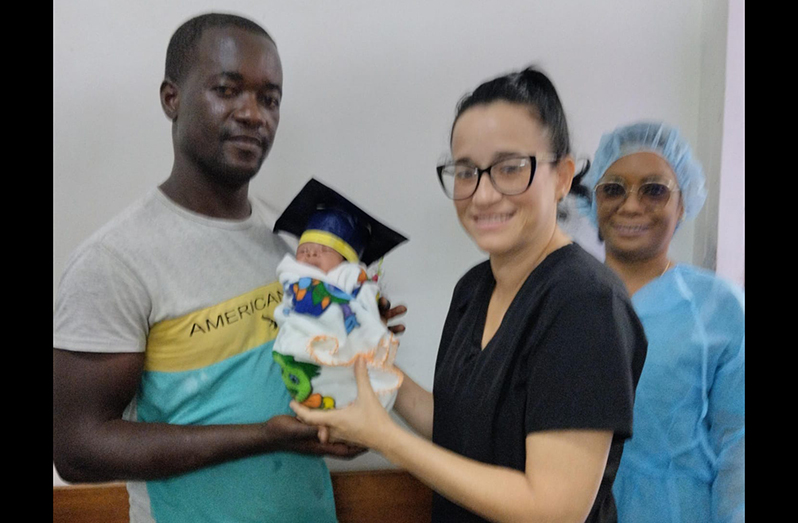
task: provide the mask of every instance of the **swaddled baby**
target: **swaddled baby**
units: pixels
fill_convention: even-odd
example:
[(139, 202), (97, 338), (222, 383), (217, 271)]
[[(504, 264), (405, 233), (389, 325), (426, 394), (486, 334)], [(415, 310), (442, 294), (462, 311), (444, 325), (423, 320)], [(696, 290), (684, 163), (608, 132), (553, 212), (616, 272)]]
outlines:
[(357, 390), (353, 366), (358, 357), (366, 358), (371, 384), (386, 409), (391, 409), (402, 380), (402, 373), (392, 365), (399, 342), (382, 321), (378, 307), (379, 283), (367, 275), (367, 266), (407, 239), (376, 221), (333, 190), (312, 179), (298, 195), (275, 224), (275, 231), (283, 230), (300, 237), (295, 257), (287, 254), (277, 268), (277, 276), (283, 288), (283, 300), (274, 313), (279, 329), (273, 350), (273, 358), (281, 366), (283, 381), (294, 399), (309, 407), (327, 409), (344, 407), (356, 399)]

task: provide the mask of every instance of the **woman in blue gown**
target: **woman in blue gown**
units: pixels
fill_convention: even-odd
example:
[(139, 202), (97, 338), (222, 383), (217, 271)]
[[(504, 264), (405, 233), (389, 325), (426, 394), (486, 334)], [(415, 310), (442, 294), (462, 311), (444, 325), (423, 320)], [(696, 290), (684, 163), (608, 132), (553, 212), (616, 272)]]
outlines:
[(583, 182), (591, 191), (592, 199), (582, 209), (595, 224), (605, 245), (606, 264), (620, 275), (626, 285), (649, 342), (647, 357), (638, 386), (633, 416), (633, 437), (626, 442), (613, 489), (620, 522), (744, 522), (745, 502), (745, 335), (744, 298), (743, 289), (707, 270), (673, 261), (668, 257), (669, 244), (682, 219), (695, 217), (705, 201), (704, 175), (689, 146), (676, 129), (660, 122), (642, 122), (618, 128), (602, 137), (592, 165)]

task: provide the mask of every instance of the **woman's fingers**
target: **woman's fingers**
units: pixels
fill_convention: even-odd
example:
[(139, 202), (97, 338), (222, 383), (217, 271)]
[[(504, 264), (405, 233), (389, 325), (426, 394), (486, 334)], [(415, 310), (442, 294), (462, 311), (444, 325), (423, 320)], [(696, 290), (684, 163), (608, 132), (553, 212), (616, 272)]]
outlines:
[(354, 367), (357, 389), (357, 398), (356, 403), (359, 402), (362, 409), (366, 409), (369, 413), (374, 406), (379, 406), (382, 410), (382, 406), (380, 403), (376, 393), (373, 388), (369, 376), (367, 364), (367, 360), (361, 356), (356, 361)]
[(320, 426), (318, 429), (318, 435), (319, 441), (323, 444), (330, 442), (330, 438), (329, 431), (328, 427), (324, 426)]
[(294, 400), (289, 403), (289, 407), (295, 412), (297, 418), (305, 423), (309, 424), (318, 425), (319, 423), (315, 421), (317, 417), (316, 415), (322, 413), (316, 412), (301, 404)]
[(354, 370), (358, 392), (358, 396), (370, 389), (373, 392), (370, 382), (366, 362), (363, 357), (358, 357), (354, 366)]

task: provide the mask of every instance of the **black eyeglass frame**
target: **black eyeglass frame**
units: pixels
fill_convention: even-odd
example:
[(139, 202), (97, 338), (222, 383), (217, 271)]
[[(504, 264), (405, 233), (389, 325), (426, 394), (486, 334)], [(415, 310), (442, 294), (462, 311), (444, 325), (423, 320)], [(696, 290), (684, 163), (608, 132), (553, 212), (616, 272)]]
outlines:
[[(479, 186), (483, 174), (487, 173), (492, 185), (496, 191), (505, 196), (515, 196), (523, 193), (530, 187), (536, 173), (538, 164), (554, 164), (559, 162), (559, 157), (555, 155), (520, 155), (503, 158), (495, 162), (484, 169), (474, 166), (473, 170), (476, 174), (477, 180), (473, 191), (467, 196), (456, 198), (448, 193), (443, 178), (443, 170), (447, 167), (458, 165), (455, 163), (444, 163), (436, 167), (439, 182), (445, 195), (452, 200), (464, 200), (472, 197), (476, 192)], [(521, 160), (519, 159), (529, 160), (531, 164), (531, 171), (527, 185), (520, 192), (507, 193), (498, 188), (491, 171), (493, 167), (509, 160)]]

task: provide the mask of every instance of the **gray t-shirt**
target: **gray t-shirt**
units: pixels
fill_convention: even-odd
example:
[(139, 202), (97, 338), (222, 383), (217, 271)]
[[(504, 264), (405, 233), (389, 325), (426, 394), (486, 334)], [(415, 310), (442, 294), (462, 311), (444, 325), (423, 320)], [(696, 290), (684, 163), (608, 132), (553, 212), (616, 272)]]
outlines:
[[(272, 232), (272, 217), (264, 203), (252, 199), (252, 215), (244, 220), (219, 220), (196, 214), (173, 203), (159, 189), (154, 189), (86, 240), (71, 256), (63, 274), (54, 309), (53, 347), (66, 350), (94, 352), (145, 352), (145, 368), (139, 392), (124, 416), (133, 421), (199, 425), (261, 422), (279, 414), (290, 414), (289, 397), (271, 353), (277, 327), (272, 314), (282, 297), (282, 289), (275, 277), (276, 266), (290, 249), (286, 242)], [(336, 521), (329, 471), (321, 458), (288, 453), (273, 453), (230, 462), (164, 480), (128, 483), (131, 499), (131, 522), (268, 521)]]

